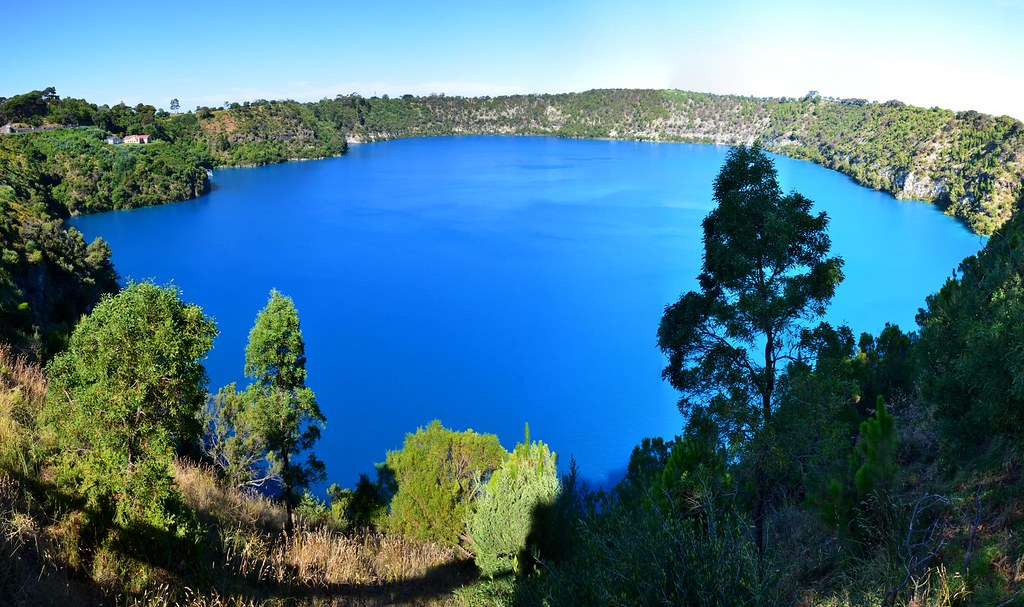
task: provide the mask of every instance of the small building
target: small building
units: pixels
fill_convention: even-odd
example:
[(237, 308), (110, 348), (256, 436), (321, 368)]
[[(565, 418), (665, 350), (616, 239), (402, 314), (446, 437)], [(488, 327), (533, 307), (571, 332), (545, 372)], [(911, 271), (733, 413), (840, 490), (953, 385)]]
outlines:
[(148, 144), (151, 140), (151, 136), (147, 134), (131, 134), (124, 137), (123, 142), (127, 144)]
[(113, 145), (123, 144), (125, 140), (115, 135), (110, 135), (105, 138), (106, 143)]
[(14, 128), (12, 123), (8, 123), (0, 126), (0, 134), (11, 134), (16, 132)]

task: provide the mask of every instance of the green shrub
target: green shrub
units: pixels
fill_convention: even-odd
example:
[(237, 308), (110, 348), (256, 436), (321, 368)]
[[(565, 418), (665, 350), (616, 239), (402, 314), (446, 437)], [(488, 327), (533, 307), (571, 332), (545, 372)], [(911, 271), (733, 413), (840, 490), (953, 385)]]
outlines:
[(629, 507), (636, 508), (649, 499), (655, 482), (661, 475), (674, 444), (679, 441), (680, 437), (667, 441), (660, 437), (642, 439), (641, 444), (634, 447), (630, 457), (625, 475), (614, 488), (613, 492), (618, 502)]
[(375, 531), (383, 527), (386, 522), (387, 505), (382, 494), (380, 483), (372, 482), (366, 474), (359, 474), (359, 480), (354, 489), (342, 487), (335, 482), (328, 487), (329, 506), (328, 513), (331, 525), (336, 528), (347, 531)]
[(195, 442), (201, 432), (196, 415), (206, 399), (207, 376), (201, 361), (211, 346), (216, 329), (199, 307), (181, 302), (177, 289), (141, 283), (131, 285), (116, 296), (104, 298), (73, 332), (68, 349), (48, 365), (49, 387), (42, 418), (57, 442), (55, 456), (63, 477), (87, 497), (90, 505), (110, 514), (120, 526), (143, 524), (166, 531), (176, 525), (176, 494), (170, 469), (176, 448)]
[(724, 457), (704, 441), (691, 437), (675, 441), (672, 446), (661, 474), (654, 479), (652, 499), (665, 509), (671, 509), (683, 516), (704, 516), (712, 517), (719, 508), (720, 496), (732, 488), (732, 478), (726, 467)]
[(715, 527), (709, 526), (698, 517), (681, 518), (649, 502), (643, 507), (635, 509), (612, 505), (605, 510), (592, 515), (579, 528), (578, 545), (569, 560), (547, 564), (543, 574), (522, 578), (516, 590), (517, 604), (574, 605), (770, 605), (783, 604), (773, 564), (766, 562), (765, 575), (759, 574), (757, 551), (750, 535), (750, 522), (730, 511), (720, 513)]
[(326, 502), (318, 498), (309, 491), (305, 490), (300, 495), (294, 509), (295, 515), (308, 525), (319, 526), (331, 522), (332, 514), (328, 507)]
[(932, 406), (946, 457), (953, 466), (961, 467), (966, 459), (981, 456), (1004, 441), (1017, 444), (1024, 436), (1024, 356), (1024, 281), (1024, 215), (1018, 213), (995, 234), (981, 252), (964, 260), (957, 271), (939, 291), (926, 299), (926, 309), (919, 311), (916, 322), (922, 327), (915, 353), (921, 367), (920, 382), (922, 398)]
[(391, 501), (391, 513), (387, 526), (393, 531), (413, 539), (438, 542), (450, 545), (458, 544), (474, 506), (480, 486), (503, 462), (507, 455), (494, 434), (479, 434), (471, 430), (456, 432), (445, 428), (436, 420), (424, 428), (420, 428), (414, 433), (407, 434), (402, 449), (388, 452), (385, 465), (393, 474), (397, 489)]
[(519, 572), (529, 553), (536, 551), (537, 535), (543, 525), (539, 519), (543, 510), (552, 507), (559, 490), (556, 457), (542, 442), (529, 442), (528, 433), (526, 441), (518, 445), (504, 465), (495, 472), (484, 487), (475, 512), (469, 522), (469, 529), (475, 554), (476, 564), (484, 575), (491, 577), (501, 573)]

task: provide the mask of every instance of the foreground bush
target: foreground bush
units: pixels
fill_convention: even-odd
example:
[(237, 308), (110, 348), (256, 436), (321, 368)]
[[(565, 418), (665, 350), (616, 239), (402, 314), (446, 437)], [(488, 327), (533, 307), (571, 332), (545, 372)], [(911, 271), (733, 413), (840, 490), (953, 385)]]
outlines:
[(413, 434), (407, 434), (401, 450), (387, 452), (386, 465), (394, 475), (396, 490), (391, 502), (391, 514), (388, 525), (391, 530), (412, 539), (440, 542), (449, 545), (458, 544), (475, 506), (475, 498), (483, 481), (501, 465), (507, 455), (494, 434), (479, 434), (471, 430), (456, 432), (445, 428), (436, 420), (425, 428), (420, 428)]
[(477, 565), (483, 575), (492, 577), (498, 574), (514, 572), (518, 573), (531, 552), (536, 550), (537, 535), (541, 533), (543, 512), (552, 507), (559, 490), (556, 457), (542, 442), (530, 442), (527, 434), (526, 442), (518, 445), (504, 465), (496, 471), (484, 487), (475, 512), (469, 523), (469, 529)]
[(211, 346), (216, 329), (199, 307), (182, 302), (176, 289), (143, 283), (131, 285), (116, 296), (104, 298), (76, 327), (66, 351), (56, 357), (48, 367), (49, 387), (43, 417), (57, 449), (54, 457), (65, 481), (87, 498), (88, 505), (121, 526), (140, 523), (165, 531), (174, 525), (174, 493), (170, 467), (176, 447), (197, 441), (200, 429), (196, 416), (206, 399), (207, 376), (201, 361)]

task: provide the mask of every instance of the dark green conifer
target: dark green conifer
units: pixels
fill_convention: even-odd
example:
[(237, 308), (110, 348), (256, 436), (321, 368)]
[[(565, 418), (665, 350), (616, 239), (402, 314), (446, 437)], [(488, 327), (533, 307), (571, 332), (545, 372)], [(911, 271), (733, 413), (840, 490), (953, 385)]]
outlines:
[(894, 418), (886, 409), (883, 397), (877, 396), (875, 416), (867, 419), (860, 426), (861, 437), (856, 450), (861, 463), (854, 476), (854, 482), (858, 496), (862, 499), (873, 491), (884, 491), (891, 487), (896, 472), (895, 455), (898, 438)]

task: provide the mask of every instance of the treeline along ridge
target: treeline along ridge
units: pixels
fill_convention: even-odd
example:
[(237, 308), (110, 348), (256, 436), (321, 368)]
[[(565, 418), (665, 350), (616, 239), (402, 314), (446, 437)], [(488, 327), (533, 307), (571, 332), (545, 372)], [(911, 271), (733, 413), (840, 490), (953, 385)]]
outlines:
[[(858, 183), (902, 198), (930, 201), (980, 234), (990, 234), (1007, 219), (1021, 199), (1024, 179), (1024, 136), (1021, 121), (1009, 117), (914, 107), (894, 100), (881, 103), (858, 99), (833, 99), (812, 92), (801, 98), (760, 98), (666, 90), (611, 89), (573, 93), (464, 98), (441, 95), (366, 98), (353, 93), (308, 103), (260, 100), (172, 114), (149, 105), (101, 107), (78, 99), (62, 99), (50, 88), (0, 100), (0, 121), (15, 124), (94, 125), (102, 130), (83, 136), (61, 161), (45, 149), (46, 174), (69, 184), (57, 196), (61, 212), (74, 213), (133, 207), (193, 197), (206, 191), (207, 183), (200, 170), (220, 166), (251, 166), (305, 158), (319, 158), (343, 154), (349, 142), (377, 141), (404, 137), (482, 134), (533, 135), (739, 145), (758, 143), (769, 151), (814, 162), (848, 175)], [(135, 152), (114, 154), (101, 146), (103, 134), (147, 133), (168, 144), (161, 161)], [(151, 182), (132, 181), (131, 162), (142, 163)], [(103, 184), (98, 174), (113, 166), (124, 176)], [(46, 136), (61, 139), (65, 134), (40, 135), (39, 147), (47, 148)]]

